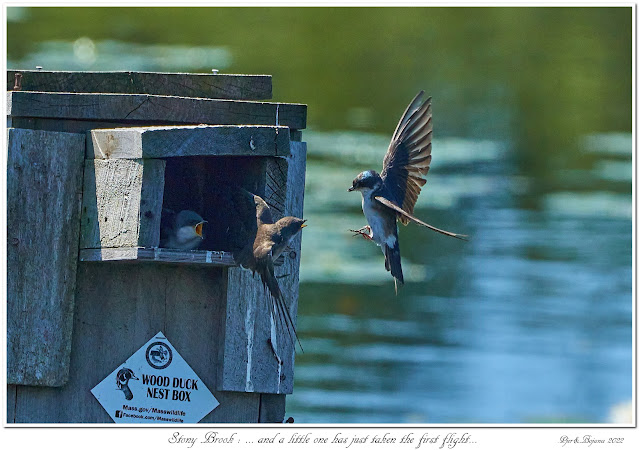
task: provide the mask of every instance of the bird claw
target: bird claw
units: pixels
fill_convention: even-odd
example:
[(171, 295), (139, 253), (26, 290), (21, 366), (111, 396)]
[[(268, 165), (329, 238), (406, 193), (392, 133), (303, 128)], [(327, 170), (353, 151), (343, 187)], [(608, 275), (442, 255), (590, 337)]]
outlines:
[(368, 225), (367, 225), (357, 230), (354, 230), (350, 229), (349, 231), (353, 233), (353, 237), (357, 236), (361, 236), (366, 239), (372, 241), (373, 239), (371, 236), (372, 231), (370, 226)]

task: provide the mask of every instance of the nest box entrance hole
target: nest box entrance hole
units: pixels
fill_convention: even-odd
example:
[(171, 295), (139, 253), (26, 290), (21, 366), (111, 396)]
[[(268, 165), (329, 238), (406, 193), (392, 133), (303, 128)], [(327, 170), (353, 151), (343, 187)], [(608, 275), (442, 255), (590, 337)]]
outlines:
[(204, 240), (197, 250), (232, 251), (230, 240), (233, 233), (231, 225), (235, 219), (232, 215), (236, 214), (229, 205), (228, 199), (231, 191), (241, 188), (261, 196), (264, 196), (266, 162), (264, 157), (210, 156), (182, 157), (166, 158), (163, 209), (177, 212), (187, 209), (197, 212), (206, 222), (203, 229)]

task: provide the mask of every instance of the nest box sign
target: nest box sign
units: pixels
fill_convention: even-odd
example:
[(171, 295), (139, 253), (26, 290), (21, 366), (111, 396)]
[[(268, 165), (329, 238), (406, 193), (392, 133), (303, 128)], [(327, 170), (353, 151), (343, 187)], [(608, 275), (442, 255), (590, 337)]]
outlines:
[(157, 334), (101, 382), (90, 391), (116, 423), (196, 423), (220, 404), (214, 396), (161, 332)]

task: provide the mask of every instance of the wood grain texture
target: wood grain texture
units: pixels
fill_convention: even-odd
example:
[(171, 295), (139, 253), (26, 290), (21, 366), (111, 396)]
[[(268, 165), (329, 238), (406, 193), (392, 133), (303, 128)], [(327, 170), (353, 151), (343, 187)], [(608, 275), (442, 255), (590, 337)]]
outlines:
[(287, 189), (291, 188), (288, 183), (287, 177), (288, 169), (288, 161), (284, 158), (265, 158), (265, 183), (263, 199), (270, 206), (273, 216), (273, 220), (276, 221), (285, 216), (287, 216), (286, 211), (286, 201)]
[[(272, 300), (267, 290), (263, 285), (258, 275), (242, 268), (228, 268), (228, 287), (227, 296), (224, 350), (221, 360), (223, 369), (218, 380), (218, 387), (223, 390), (280, 394), (291, 393), (293, 384), (292, 347), (287, 341), (286, 331), (275, 325), (271, 318), (269, 305)], [(279, 170), (282, 164), (286, 165), (285, 158), (264, 158), (258, 192), (270, 205), (275, 220), (281, 218), (285, 208), (286, 170)], [(278, 204), (274, 199), (280, 199)], [(256, 220), (252, 217), (246, 220)]]
[[(306, 166), (306, 142), (291, 142), (291, 154), (286, 160), (286, 174), (285, 208), (284, 215), (303, 218), (303, 212)], [(276, 266), (275, 272), (282, 291), (287, 302), (291, 316), (296, 323), (298, 305), (299, 289), (299, 273), (301, 257), (301, 245), (303, 230), (293, 238), (289, 246), (289, 250), (281, 266)], [(288, 385), (291, 393), (293, 389), (295, 347), (284, 346), (283, 350), (286, 356), (290, 355), (290, 370)], [(300, 328), (296, 326), (298, 335), (303, 345)]]
[(295, 129), (302, 129), (306, 127), (306, 105), (300, 104), (257, 102), (148, 95), (144, 94), (116, 94), (52, 93), (15, 91), (7, 93), (7, 115), (14, 117), (31, 117), (104, 121), (138, 121), (147, 126), (152, 121), (174, 122), (191, 124), (240, 125), (276, 125), (285, 126)]
[(260, 394), (254, 393), (219, 391), (215, 391), (211, 390), (220, 403), (220, 405), (200, 421), (200, 423), (258, 423), (259, 419), (259, 410)]
[(259, 419), (259, 423), (283, 423), (285, 414), (285, 406), (286, 396), (281, 394), (261, 394), (260, 398)]
[(78, 264), (76, 303), (74, 321), (73, 347), (69, 381), (64, 387), (56, 389), (18, 388), (16, 408), (16, 423), (87, 423), (112, 422), (111, 418), (89, 391), (149, 339), (165, 327), (164, 294), (166, 287), (163, 270), (146, 265), (126, 266), (112, 263), (96, 264)]
[(122, 128), (93, 130), (88, 139), (87, 158), (100, 158), (104, 159), (123, 158), (129, 159), (198, 156), (283, 156), (289, 155), (289, 129), (285, 127), (244, 125), (240, 126), (223, 126), (202, 125), (198, 126), (174, 126)]
[(51, 118), (23, 117), (8, 117), (8, 120), (14, 128), (20, 128), (49, 131), (56, 131), (85, 134), (96, 129), (108, 129), (126, 127), (139, 127), (143, 125), (150, 126), (171, 126), (190, 125), (186, 123), (174, 121), (150, 121), (143, 124), (139, 121), (120, 120), (118, 121), (103, 121), (81, 120)]
[(227, 293), (224, 325), (225, 330), (223, 343), (224, 347), (220, 355), (221, 370), (218, 374), (217, 388), (223, 391), (256, 392), (269, 391), (273, 389), (273, 385), (268, 383), (264, 386), (264, 379), (257, 380), (257, 386), (255, 385), (253, 364), (259, 365), (259, 355), (269, 355), (270, 350), (267, 342), (268, 337), (266, 333), (256, 333), (256, 327), (260, 321), (264, 321), (266, 317), (265, 301), (258, 288), (257, 278), (253, 276), (250, 272), (238, 267), (227, 269)]
[(302, 141), (302, 131), (300, 130), (291, 130), (290, 133), (290, 140), (293, 141)]
[[(229, 268), (227, 303), (225, 318), (225, 330), (224, 353), (221, 359), (223, 367), (218, 380), (219, 389), (225, 390), (281, 394), (291, 394), (293, 389), (294, 346), (280, 327), (275, 328), (271, 321), (268, 305), (271, 300), (257, 275), (240, 268)], [(306, 143), (291, 142), (291, 156), (287, 158), (267, 157), (264, 169), (264, 188), (263, 197), (271, 208), (275, 220), (287, 215), (302, 217), (306, 159)], [(282, 264), (276, 267), (276, 275), (292, 316), (296, 318), (298, 293), (301, 232), (292, 242)], [(281, 365), (276, 361), (275, 351), (282, 361)]]
[(164, 179), (166, 163), (164, 160), (152, 159), (143, 160), (143, 175), (140, 196), (140, 203), (138, 207), (139, 227), (138, 231), (139, 235), (137, 243), (138, 246), (147, 247), (159, 246), (160, 237), (160, 227), (162, 211), (164, 190)]
[(166, 286), (165, 296), (166, 312), (165, 325), (166, 335), (176, 348), (202, 380), (212, 391), (220, 403), (218, 407), (206, 416), (201, 422), (257, 422), (259, 411), (257, 395), (227, 396), (219, 396), (215, 389), (217, 376), (220, 336), (224, 331), (220, 326), (222, 314), (224, 310), (223, 300), (225, 296), (226, 286), (222, 270), (202, 267), (198, 268), (179, 266), (169, 272), (171, 276)]
[(87, 262), (112, 261), (127, 261), (173, 263), (188, 264), (198, 264), (212, 266), (222, 266), (224, 267), (237, 265), (231, 252), (198, 250), (186, 251), (162, 248), (122, 247), (118, 248), (81, 249), (79, 253), (80, 261)]
[(221, 404), (200, 422), (257, 423), (259, 414), (259, 394), (215, 391), (216, 385), (223, 305), (226, 287), (225, 269), (217, 268), (172, 265), (107, 263), (95, 264), (80, 263), (78, 270), (77, 295), (70, 377), (69, 381), (63, 388), (48, 388), (18, 387), (16, 399), (16, 423), (112, 423), (111, 419), (89, 391), (159, 331), (163, 332)]
[(82, 135), (15, 129), (8, 129), (7, 203), (7, 383), (46, 386), (62, 386), (68, 379), (78, 244), (84, 139)]
[(123, 159), (105, 160), (96, 159), (85, 161), (84, 180), (84, 192), (82, 206), (82, 221), (80, 243), (80, 248), (147, 247), (155, 247), (159, 245), (161, 215), (163, 198), (165, 161), (157, 159), (153, 160), (129, 160)]
[[(297, 217), (303, 218), (306, 165), (307, 151), (305, 142), (291, 142), (291, 155), (287, 159), (287, 171), (286, 209), (285, 214)], [(303, 231), (297, 234), (289, 246), (290, 250), (285, 262), (279, 270), (283, 273), (289, 273), (291, 276), (283, 278), (281, 285), (285, 292), (287, 292), (291, 302), (291, 312), (293, 317), (297, 317), (297, 303), (299, 292), (299, 270), (301, 258), (301, 244)]]
[(264, 100), (272, 98), (272, 75), (244, 75), (226, 74), (135, 72), (126, 71), (104, 72), (80, 72), (29, 70), (8, 70), (7, 75), (7, 91), (13, 90), (16, 73), (21, 74), (21, 91), (30, 91), (92, 93), (107, 92), (111, 93), (164, 95), (190, 97), (243, 100)]
[[(294, 350), (279, 332), (274, 346), (285, 364), (279, 365), (268, 339), (274, 336), (265, 291), (258, 277), (238, 268), (225, 266), (232, 262), (223, 254), (205, 251), (170, 253), (153, 251), (153, 261), (144, 262), (148, 250), (136, 247), (157, 247), (166, 167), (131, 156), (128, 160), (103, 160), (117, 165), (96, 170), (96, 160), (91, 162), (86, 190), (82, 219), (82, 242), (93, 234), (93, 242), (80, 252), (81, 257), (103, 258), (102, 263), (77, 263), (76, 298), (68, 382), (59, 388), (9, 385), (8, 420), (20, 423), (111, 423), (110, 418), (89, 391), (158, 331), (162, 330), (221, 403), (201, 422), (282, 422), (286, 393), (292, 393)], [(195, 91), (182, 94), (181, 87), (164, 83), (174, 96), (155, 95), (163, 91), (119, 93), (73, 93), (92, 89), (68, 78), (56, 86), (52, 77), (46, 89), (62, 89), (66, 83), (75, 85), (65, 93), (28, 92), (35, 88), (25, 74), (22, 91), (8, 93), (8, 123), (25, 128), (69, 131), (84, 140), (87, 130), (121, 127), (179, 126), (181, 135), (168, 131), (140, 134), (140, 156), (149, 157), (145, 146), (155, 147), (156, 157), (181, 156), (168, 161), (188, 161), (185, 167), (198, 166), (204, 161), (202, 173), (184, 183), (192, 189), (187, 194), (179, 180), (174, 182), (177, 199), (173, 197), (171, 207), (177, 207), (182, 198), (198, 201), (209, 185), (227, 185), (232, 181), (268, 198), (277, 215), (293, 214), (301, 216), (304, 185), (305, 149), (285, 142), (301, 139), (301, 131), (306, 126), (306, 105), (237, 101), (194, 97)], [(275, 270), (295, 318), (299, 262), (299, 236)], [(199, 125), (247, 125), (224, 140), (220, 127), (214, 131)], [(270, 127), (261, 137), (249, 136), (249, 147), (254, 153), (246, 153), (246, 134), (259, 126)], [(200, 204), (212, 218), (222, 200), (217, 198)], [(128, 152), (134, 139), (103, 153), (114, 159), (115, 151)], [(130, 263), (103, 261), (135, 254), (138, 259)], [(83, 180), (82, 163), (77, 176), (70, 179)], [(100, 204), (105, 205), (108, 215), (100, 215)], [(176, 171), (174, 178), (181, 178), (185, 172)], [(109, 90), (120, 90), (115, 81)], [(272, 137), (273, 126), (280, 126)], [(203, 134), (192, 129), (206, 129)]]
[(15, 415), (16, 397), (17, 385), (9, 384), (7, 386), (7, 414), (6, 419), (7, 423), (15, 423)]

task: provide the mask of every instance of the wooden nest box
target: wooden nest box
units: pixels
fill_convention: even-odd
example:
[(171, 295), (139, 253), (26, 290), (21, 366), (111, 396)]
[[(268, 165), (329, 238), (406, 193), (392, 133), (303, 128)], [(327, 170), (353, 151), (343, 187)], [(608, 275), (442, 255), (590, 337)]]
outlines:
[[(90, 390), (160, 330), (221, 403), (200, 422), (283, 422), (286, 394), (292, 393), (294, 348), (279, 329), (281, 366), (273, 354), (267, 293), (258, 277), (236, 266), (228, 240), (230, 212), (223, 193), (236, 186), (264, 197), (277, 218), (287, 215), (303, 216), (306, 150), (300, 131), (306, 125), (306, 105), (264, 102), (271, 97), (271, 76), (259, 75), (181, 74), (118, 72), (84, 72), (8, 71), (8, 369), (8, 422), (37, 423), (112, 422)], [(160, 225), (163, 211), (192, 209), (206, 219), (205, 238), (198, 250), (184, 251), (160, 248)], [(297, 311), (301, 234), (296, 237), (275, 271), (294, 318)]]

